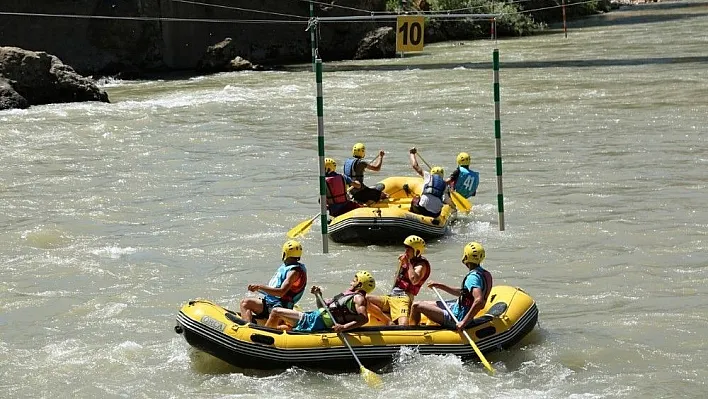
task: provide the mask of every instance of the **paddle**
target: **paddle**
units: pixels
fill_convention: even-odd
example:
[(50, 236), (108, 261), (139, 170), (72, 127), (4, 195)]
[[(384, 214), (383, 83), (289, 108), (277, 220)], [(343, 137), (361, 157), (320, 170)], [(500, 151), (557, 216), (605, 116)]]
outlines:
[[(495, 370), (487, 360), (474, 342), (469, 335), (466, 330), (462, 330), (463, 333), (479, 358), (487, 369), (494, 375)], [(443, 304), (445, 308), (456, 324), (459, 322), (455, 316), (450, 309), (448, 305), (435, 287), (431, 287), (439, 299)]]
[(450, 191), (451, 197), (452, 202), (454, 203), (456, 207), (466, 213), (469, 213), (471, 210), (471, 205), (467, 199), (465, 198), (460, 194), (455, 191)]
[(289, 238), (295, 238), (301, 236), (305, 234), (309, 231), (312, 226), (314, 222), (320, 215), (320, 213), (307, 220), (300, 223), (286, 233)]
[[(454, 203), (456, 207), (466, 213), (469, 213), (471, 210), (471, 205), (468, 200), (461, 195), (455, 191), (450, 190), (451, 198), (452, 202)], [(428, 169), (432, 169), (431, 165), (427, 163), (424, 159), (420, 154), (420, 152), (415, 153), (423, 162), (428, 168)]]
[[(338, 334), (349, 350), (360, 367), (361, 377), (366, 381), (369, 386), (378, 388), (383, 384), (379, 376), (379, 375), (365, 368), (357, 356), (343, 333)], [(335, 319), (328, 307), (324, 305), (324, 308), (334, 323)], [(321, 303), (326, 305), (320, 293), (315, 293), (316, 297)]]

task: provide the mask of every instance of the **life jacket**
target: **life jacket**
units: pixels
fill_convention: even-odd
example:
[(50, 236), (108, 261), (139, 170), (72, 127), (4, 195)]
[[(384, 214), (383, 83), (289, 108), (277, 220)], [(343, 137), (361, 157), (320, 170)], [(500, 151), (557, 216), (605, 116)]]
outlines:
[(355, 308), (354, 296), (358, 294), (366, 295), (361, 291), (352, 291), (348, 290), (335, 296), (327, 305), (334, 318), (336, 323), (341, 324), (346, 323), (346, 316), (356, 316), (358, 314)]
[(446, 186), (444, 179), (440, 176), (436, 174), (431, 174), (431, 182), (426, 184), (423, 188), (423, 194), (429, 194), (442, 199)]
[(461, 293), (458, 299), (460, 306), (469, 310), (474, 301), (473, 293), (466, 288), (466, 281), (473, 273), (479, 274), (482, 278), (483, 285), (482, 289), (484, 302), (485, 304), (493, 286), (493, 280), (490, 272), (480, 267), (477, 267), (469, 272), (462, 281), (461, 289)]
[[(414, 296), (418, 294), (421, 288), (431, 273), (430, 265), (427, 259), (421, 256), (411, 259), (416, 261), (415, 265), (410, 262), (401, 262), (398, 273), (394, 282), (394, 287), (397, 287)], [(422, 263), (424, 267), (424, 273), (418, 284), (413, 284), (408, 277), (408, 270)], [(400, 260), (403, 257), (399, 257)]]
[(458, 166), (459, 174), (456, 180), (454, 188), (456, 192), (457, 192), (466, 198), (471, 196), (475, 194), (479, 183), (479, 173), (475, 171), (472, 171), (464, 167)]
[(344, 176), (334, 173), (330, 175), (325, 177), (327, 188), (326, 202), (328, 205), (337, 204), (342, 204), (347, 202), (346, 183)]
[(298, 302), (304, 293), (307, 282), (307, 272), (304, 264), (298, 263), (290, 265), (286, 265), (283, 263), (278, 269), (271, 279), (268, 284), (271, 287), (280, 288), (286, 279), (288, 273), (293, 270), (299, 270), (298, 277), (291, 285), (288, 291), (283, 296), (279, 297), (262, 292), (267, 305), (280, 304), (286, 308), (292, 309), (294, 304)]
[(345, 162), (343, 168), (343, 172), (345, 176), (347, 176), (353, 180), (358, 181), (363, 184), (364, 180), (363, 170), (359, 174), (355, 174), (357, 169), (358, 164), (363, 160), (360, 158), (348, 158)]

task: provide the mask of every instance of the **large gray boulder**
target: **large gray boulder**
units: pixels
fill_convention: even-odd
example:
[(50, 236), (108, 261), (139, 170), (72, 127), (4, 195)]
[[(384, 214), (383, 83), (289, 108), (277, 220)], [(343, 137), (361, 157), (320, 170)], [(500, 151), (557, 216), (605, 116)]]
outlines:
[(15, 108), (19, 108), (21, 109), (29, 107), (27, 100), (14, 90), (11, 82), (4, 78), (0, 77), (0, 110), (10, 109)]
[(64, 64), (57, 57), (47, 53), (30, 51), (15, 47), (0, 47), (0, 99), (15, 99), (6, 101), (0, 100), (0, 110), (10, 108), (21, 108), (23, 103), (17, 99), (17, 94), (26, 101), (25, 106), (58, 103), (90, 101), (96, 101), (109, 102), (107, 93), (99, 88), (92, 79), (77, 74), (72, 67)]
[(208, 47), (205, 53), (198, 62), (195, 70), (200, 73), (208, 73), (253, 70), (263, 70), (261, 66), (252, 64), (249, 60), (245, 59), (240, 55), (240, 51), (235, 42), (230, 38), (226, 38), (220, 42)]
[(353, 59), (369, 59), (390, 58), (395, 56), (396, 52), (396, 40), (395, 31), (391, 26), (386, 26), (370, 31), (359, 43)]

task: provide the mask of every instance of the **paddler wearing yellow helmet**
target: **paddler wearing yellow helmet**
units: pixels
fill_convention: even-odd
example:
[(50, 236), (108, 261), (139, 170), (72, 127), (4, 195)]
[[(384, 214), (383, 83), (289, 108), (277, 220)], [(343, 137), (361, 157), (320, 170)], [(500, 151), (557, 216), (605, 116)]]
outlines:
[(388, 197), (383, 191), (368, 187), (364, 183), (364, 174), (366, 170), (370, 170), (376, 172), (380, 171), (385, 153), (383, 150), (379, 150), (378, 154), (374, 160), (369, 162), (364, 159), (366, 155), (366, 148), (364, 144), (360, 142), (352, 146), (352, 157), (346, 159), (343, 166), (343, 174), (352, 180), (361, 183), (359, 188), (354, 187), (349, 191), (354, 200), (363, 204), (370, 202), (377, 202)]
[(453, 296), (457, 297), (457, 300), (451, 303), (450, 310), (452, 314), (446, 309), (446, 305), (439, 301), (417, 301), (413, 304), (409, 321), (409, 325), (414, 326), (420, 322), (420, 315), (424, 314), (431, 320), (443, 326), (460, 331), (472, 321), (478, 312), (484, 308), (493, 285), (492, 274), (481, 266), (486, 256), (485, 248), (478, 242), (470, 242), (463, 247), (462, 262), (468, 271), (459, 288), (433, 281), (429, 283), (428, 287), (442, 290)]
[(267, 319), (274, 308), (283, 307), (291, 310), (302, 296), (305, 290), (307, 282), (307, 271), (305, 265), (300, 262), (303, 252), (303, 248), (300, 242), (296, 240), (287, 240), (282, 247), (281, 264), (267, 285), (257, 284), (251, 284), (247, 286), (248, 291), (261, 293), (261, 298), (245, 298), (240, 301), (240, 309), (241, 317), (247, 322), (251, 322), (255, 319)]
[(444, 169), (439, 166), (433, 166), (429, 172), (425, 171), (419, 166), (416, 155), (418, 150), (414, 147), (409, 150), (409, 158), (411, 167), (424, 179), (424, 185), (421, 195), (413, 198), (411, 202), (410, 211), (425, 216), (429, 216), (435, 218), (440, 215), (444, 204), (449, 204), (450, 202), (448, 187), (444, 179)]
[(468, 198), (476, 195), (477, 190), (479, 183), (479, 173), (470, 168), (471, 158), (467, 152), (460, 152), (456, 157), (457, 167), (446, 180), (446, 183), (455, 191), (464, 197)]
[(362, 270), (355, 273), (350, 285), (349, 289), (337, 295), (330, 300), (322, 302), (322, 289), (318, 286), (313, 286), (310, 292), (316, 296), (318, 309), (306, 312), (283, 308), (274, 308), (266, 324), (267, 327), (284, 329), (286, 325), (294, 325), (293, 331), (304, 332), (314, 332), (325, 331), (329, 329), (339, 332), (350, 330), (362, 326), (368, 322), (367, 301), (367, 295), (375, 290), (376, 282), (371, 272)]
[[(398, 257), (398, 268), (394, 278), (394, 284), (389, 294), (382, 296), (369, 295), (368, 298), (371, 305), (368, 309), (378, 318), (382, 318), (377, 310), (390, 313), (390, 324), (407, 325), (411, 306), (415, 297), (431, 273), (431, 267), (429, 261), (423, 256), (426, 246), (425, 240), (416, 235), (410, 235), (403, 241), (405, 252)], [(384, 320), (389, 319), (384, 314)]]

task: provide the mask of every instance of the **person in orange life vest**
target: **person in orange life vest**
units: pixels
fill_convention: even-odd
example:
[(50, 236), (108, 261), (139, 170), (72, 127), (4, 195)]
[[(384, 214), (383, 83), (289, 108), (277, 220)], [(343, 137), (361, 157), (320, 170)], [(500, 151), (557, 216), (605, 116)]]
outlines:
[(260, 292), (263, 296), (259, 298), (245, 298), (240, 303), (240, 310), (241, 316), (246, 322), (250, 322), (254, 319), (267, 319), (272, 309), (280, 307), (292, 309), (304, 293), (307, 282), (307, 271), (305, 265), (300, 260), (303, 250), (302, 246), (297, 240), (287, 240), (282, 247), (282, 263), (267, 285), (255, 284), (249, 284), (247, 289), (252, 292)]
[(387, 194), (380, 189), (367, 187), (364, 183), (364, 171), (369, 170), (377, 172), (381, 169), (383, 159), (385, 152), (380, 150), (377, 157), (370, 163), (364, 160), (365, 154), (365, 147), (363, 143), (356, 143), (352, 149), (352, 158), (347, 158), (343, 166), (343, 174), (352, 180), (361, 184), (359, 188), (354, 187), (350, 191), (354, 201), (361, 203), (366, 203), (371, 201), (376, 202), (387, 198)]
[(425, 216), (429, 216), (435, 218), (439, 216), (442, 210), (443, 205), (450, 203), (448, 188), (443, 178), (444, 172), (443, 167), (435, 166), (431, 169), (430, 173), (422, 170), (418, 163), (415, 155), (417, 151), (415, 147), (409, 150), (409, 157), (411, 166), (424, 180), (424, 184), (422, 192), (419, 196), (415, 196), (411, 201), (410, 211)]
[(479, 183), (479, 173), (469, 168), (471, 160), (469, 153), (463, 152), (458, 154), (456, 159), (458, 166), (445, 181), (452, 189), (462, 195), (463, 197), (468, 198), (476, 195), (477, 188)]
[[(404, 240), (405, 252), (398, 257), (399, 265), (395, 278), (393, 287), (389, 295), (383, 296), (368, 296), (369, 302), (386, 312), (390, 312), (391, 324), (407, 325), (410, 312), (410, 308), (414, 298), (429, 276), (431, 272), (431, 268), (427, 259), (422, 256), (425, 248), (425, 242), (421, 237), (414, 235), (410, 235)], [(371, 313), (378, 318), (379, 318), (375, 311)]]
[(420, 321), (420, 315), (424, 314), (432, 321), (448, 328), (460, 331), (472, 320), (478, 312), (484, 308), (493, 285), (492, 274), (480, 266), (485, 257), (485, 251), (481, 244), (473, 241), (464, 246), (462, 262), (469, 270), (463, 280), (460, 288), (456, 288), (437, 282), (429, 282), (428, 287), (438, 288), (459, 298), (452, 302), (450, 309), (458, 322), (448, 313), (443, 303), (439, 301), (435, 302), (429, 301), (413, 303), (409, 326), (416, 326)]
[(325, 158), (325, 167), (326, 195), (327, 207), (330, 216), (335, 217), (341, 215), (359, 207), (359, 204), (350, 200), (347, 193), (347, 186), (350, 185), (355, 188), (361, 187), (360, 183), (356, 181), (352, 181), (349, 177), (336, 172), (337, 165), (335, 160), (331, 158)]
[[(265, 325), (272, 328), (285, 329), (284, 324), (294, 325), (293, 331), (306, 332), (317, 332), (332, 329), (336, 332), (340, 332), (353, 329), (362, 326), (368, 322), (367, 303), (367, 294), (373, 291), (375, 287), (375, 280), (369, 271), (360, 271), (355, 274), (348, 290), (323, 303), (317, 298), (317, 310), (306, 312), (302, 312), (290, 309), (280, 308), (273, 309), (269, 318)], [(321, 295), (321, 287), (313, 286), (310, 293)], [(325, 307), (329, 309), (335, 320), (331, 318)]]

